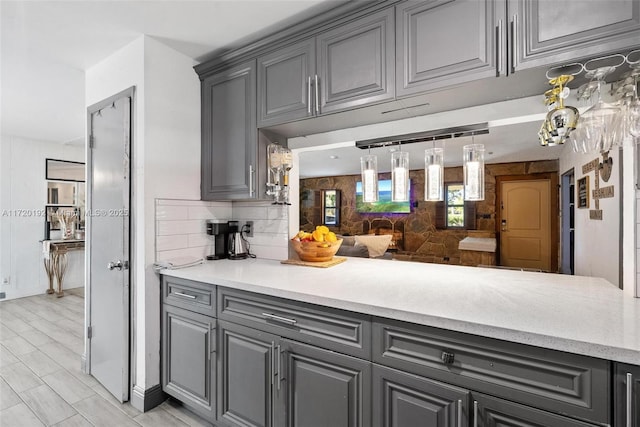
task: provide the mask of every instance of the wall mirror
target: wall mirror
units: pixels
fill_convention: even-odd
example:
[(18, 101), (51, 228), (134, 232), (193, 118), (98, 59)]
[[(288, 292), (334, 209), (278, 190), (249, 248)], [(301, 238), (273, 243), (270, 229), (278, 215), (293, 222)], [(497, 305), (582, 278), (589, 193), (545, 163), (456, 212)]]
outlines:
[(76, 205), (78, 200), (78, 190), (76, 182), (54, 181), (47, 181), (47, 205)]
[(85, 182), (85, 163), (71, 161), (52, 159), (46, 159), (46, 180), (66, 181)]

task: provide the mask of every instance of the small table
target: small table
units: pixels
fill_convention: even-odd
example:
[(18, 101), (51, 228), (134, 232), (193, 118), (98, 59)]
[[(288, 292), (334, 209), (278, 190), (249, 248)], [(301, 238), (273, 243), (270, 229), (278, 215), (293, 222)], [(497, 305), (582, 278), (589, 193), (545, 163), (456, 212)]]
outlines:
[[(66, 256), (69, 251), (78, 250), (83, 250), (85, 245), (84, 240), (70, 240), (46, 240), (42, 242), (45, 243), (43, 251), (45, 269), (47, 273), (49, 281), (49, 289), (45, 292), (49, 294), (55, 293), (58, 298), (64, 296), (63, 289), (63, 282), (66, 271), (68, 261)], [(57, 293), (54, 289), (54, 276), (57, 281), (58, 288)]]

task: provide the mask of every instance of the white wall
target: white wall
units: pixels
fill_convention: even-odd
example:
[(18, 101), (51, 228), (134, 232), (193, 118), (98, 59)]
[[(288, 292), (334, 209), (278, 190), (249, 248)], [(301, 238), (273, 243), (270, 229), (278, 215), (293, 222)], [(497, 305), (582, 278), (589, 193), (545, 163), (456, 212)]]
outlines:
[(586, 174), (582, 174), (582, 166), (587, 163), (597, 158), (602, 162), (602, 157), (596, 154), (590, 154), (574, 153), (569, 145), (564, 148), (559, 164), (561, 175), (573, 168), (577, 188), (577, 181), (585, 176), (589, 176), (589, 209), (575, 209), (574, 266), (575, 275), (602, 277), (619, 287), (620, 279), (619, 268), (623, 258), (619, 250), (620, 209), (620, 200), (623, 190), (620, 185), (621, 156), (617, 149), (611, 150), (610, 155), (614, 162), (610, 180), (606, 183), (600, 178), (600, 188), (614, 185), (614, 198), (600, 199), (600, 208), (603, 212), (603, 220), (590, 220), (589, 215), (589, 210), (595, 209), (595, 201), (592, 196), (592, 191), (595, 187), (595, 175), (593, 171)]
[[(151, 267), (155, 259), (155, 198), (190, 199), (200, 198), (200, 91), (199, 80), (193, 69), (195, 62), (190, 58), (147, 36), (143, 36), (87, 71), (86, 80), (86, 104), (91, 105), (132, 86), (137, 87), (134, 102), (134, 135), (132, 151), (132, 181), (133, 187), (132, 204), (132, 232), (134, 237), (132, 270), (134, 354), (132, 361), (134, 392), (140, 395), (160, 382), (160, 291), (158, 277)], [(131, 403), (138, 404), (134, 396)]]
[[(44, 293), (48, 286), (48, 279), (43, 266), (42, 245), (39, 241), (44, 238), (44, 209), (47, 202), (47, 185), (45, 175), (45, 158), (51, 158), (63, 160), (84, 161), (85, 146), (69, 145), (46, 141), (36, 141), (12, 136), (2, 135), (0, 141), (0, 291), (5, 292), (7, 299), (17, 298)], [(64, 283), (64, 289), (84, 286), (84, 258), (83, 251), (68, 252), (67, 258), (69, 263)], [(5, 278), (10, 283), (4, 284)]]

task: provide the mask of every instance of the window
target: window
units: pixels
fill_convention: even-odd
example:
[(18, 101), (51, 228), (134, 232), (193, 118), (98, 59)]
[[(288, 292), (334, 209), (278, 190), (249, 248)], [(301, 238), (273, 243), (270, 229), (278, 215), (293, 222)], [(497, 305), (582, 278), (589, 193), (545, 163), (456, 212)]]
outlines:
[(453, 228), (457, 227), (462, 228), (465, 226), (464, 213), (465, 215), (464, 193), (463, 184), (458, 183), (454, 184), (447, 184), (445, 193), (446, 197), (446, 228)]
[(445, 183), (445, 200), (436, 203), (435, 229), (461, 229), (472, 230), (476, 229), (476, 202), (472, 201), (464, 201), (464, 189), (463, 184), (459, 182), (453, 183)]
[(340, 190), (322, 190), (322, 224), (329, 226), (340, 226)]

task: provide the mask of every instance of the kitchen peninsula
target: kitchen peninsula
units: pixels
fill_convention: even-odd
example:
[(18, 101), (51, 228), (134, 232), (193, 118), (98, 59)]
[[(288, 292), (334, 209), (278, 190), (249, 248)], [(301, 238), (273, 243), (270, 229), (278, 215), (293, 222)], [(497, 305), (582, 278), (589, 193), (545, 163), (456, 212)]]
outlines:
[[(214, 398), (209, 409), (219, 422), (242, 423), (248, 406), (266, 408), (277, 416), (280, 385), (291, 398), (283, 412), (308, 417), (313, 411), (302, 400), (312, 394), (318, 408), (324, 407), (321, 396), (345, 392), (352, 407), (335, 410), (337, 419), (359, 413), (357, 425), (378, 425), (378, 420), (389, 416), (389, 408), (410, 396), (410, 406), (422, 416), (450, 415), (448, 425), (468, 425), (474, 420), (488, 420), (497, 411), (518, 420), (556, 426), (625, 425), (612, 423), (625, 409), (625, 400), (619, 390), (625, 383), (615, 374), (640, 363), (640, 300), (624, 296), (620, 290), (603, 279), (552, 274), (395, 261), (349, 258), (345, 263), (326, 269), (286, 266), (272, 260), (220, 261), (180, 270), (163, 270), (164, 364), (177, 360), (178, 347), (166, 346), (172, 317), (166, 306), (186, 293), (185, 304), (209, 291), (213, 329), (217, 364), (210, 385)], [(245, 392), (246, 380), (234, 378), (234, 359), (252, 373), (251, 388), (266, 390), (258, 405), (254, 400), (239, 401), (233, 390)], [(262, 368), (266, 368), (264, 384), (252, 377)], [(166, 382), (172, 383), (171, 367), (163, 367)], [(318, 389), (306, 390), (303, 384), (317, 384)], [(273, 390), (268, 385), (275, 375)]]

